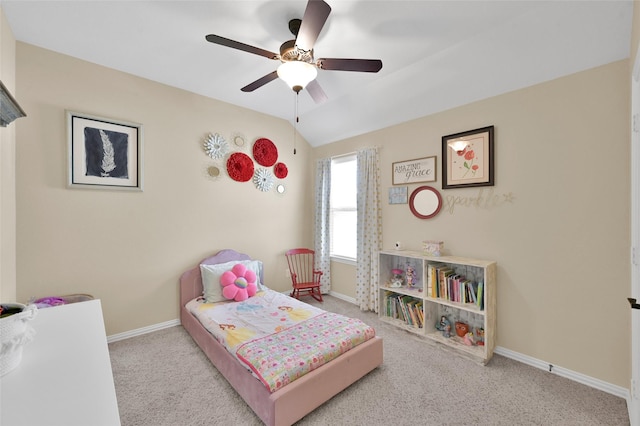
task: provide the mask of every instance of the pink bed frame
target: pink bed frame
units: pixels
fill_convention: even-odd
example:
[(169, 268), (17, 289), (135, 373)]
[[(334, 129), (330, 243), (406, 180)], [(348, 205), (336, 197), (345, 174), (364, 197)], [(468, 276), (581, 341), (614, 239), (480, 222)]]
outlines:
[(330, 362), (307, 374), (281, 389), (272, 393), (229, 353), (184, 306), (191, 300), (203, 294), (203, 287), (199, 265), (223, 263), (234, 260), (251, 260), (248, 255), (227, 249), (205, 259), (193, 268), (183, 273), (180, 279), (180, 317), (182, 325), (215, 366), (263, 422), (269, 426), (278, 426), (291, 425), (383, 363), (383, 347), (381, 338), (376, 337), (361, 344)]

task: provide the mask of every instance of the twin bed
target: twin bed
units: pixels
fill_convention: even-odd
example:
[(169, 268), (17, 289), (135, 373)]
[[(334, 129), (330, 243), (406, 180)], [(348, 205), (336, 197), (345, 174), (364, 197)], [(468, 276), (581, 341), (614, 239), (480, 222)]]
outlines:
[[(383, 360), (382, 339), (376, 336), (372, 328), (358, 320), (331, 313), (269, 289), (263, 285), (262, 264), (241, 253), (231, 250), (223, 250), (215, 255), (207, 258), (180, 276), (180, 317), (182, 325), (215, 366), (263, 422), (268, 425), (291, 425), (381, 364)], [(219, 277), (239, 262), (246, 267), (232, 271), (254, 270), (257, 280), (257, 292), (249, 291), (246, 299), (241, 301), (226, 300), (231, 295), (220, 296)], [(238, 295), (235, 299), (243, 299), (244, 295)]]

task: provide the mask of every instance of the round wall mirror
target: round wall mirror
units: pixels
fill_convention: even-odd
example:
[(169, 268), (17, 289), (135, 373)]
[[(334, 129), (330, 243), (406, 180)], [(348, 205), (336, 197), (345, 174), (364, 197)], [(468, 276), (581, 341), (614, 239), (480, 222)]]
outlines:
[(409, 205), (412, 212), (416, 217), (423, 219), (428, 219), (433, 217), (438, 214), (442, 206), (442, 199), (440, 193), (435, 188), (428, 186), (421, 186), (414, 190), (410, 196)]
[(239, 147), (243, 147), (245, 143), (244, 137), (241, 135), (236, 135), (233, 137), (233, 141), (235, 145)]
[(208, 167), (207, 171), (210, 177), (217, 177), (220, 175), (220, 171), (218, 167), (216, 166), (211, 166), (209, 167)]

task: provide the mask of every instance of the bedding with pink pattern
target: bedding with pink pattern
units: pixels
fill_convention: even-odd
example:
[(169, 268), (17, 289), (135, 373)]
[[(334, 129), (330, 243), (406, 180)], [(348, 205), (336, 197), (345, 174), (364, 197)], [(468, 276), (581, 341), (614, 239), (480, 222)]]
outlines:
[(217, 340), (257, 378), (263, 383), (270, 392), (274, 392), (371, 338), (375, 337), (375, 330), (359, 320), (328, 312), (272, 290), (266, 288), (243, 302), (228, 302), (206, 303), (202, 297), (192, 300), (185, 306)]

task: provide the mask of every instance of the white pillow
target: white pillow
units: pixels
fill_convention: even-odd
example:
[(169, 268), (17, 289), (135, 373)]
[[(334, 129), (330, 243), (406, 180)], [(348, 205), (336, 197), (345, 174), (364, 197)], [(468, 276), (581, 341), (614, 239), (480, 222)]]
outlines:
[(232, 269), (234, 265), (241, 263), (256, 274), (257, 280), (256, 284), (259, 291), (265, 290), (260, 280), (262, 272), (262, 262), (257, 260), (243, 260), (241, 261), (232, 261), (220, 264), (210, 264), (212, 265), (201, 264), (200, 267), (203, 285), (203, 294), (207, 303), (212, 303), (229, 300), (222, 295), (222, 287), (220, 283), (220, 278), (224, 272)]

